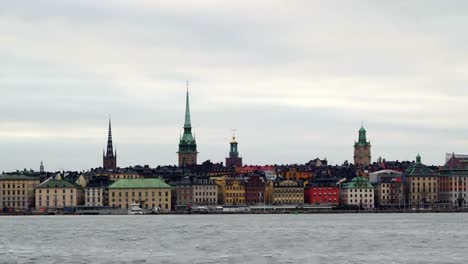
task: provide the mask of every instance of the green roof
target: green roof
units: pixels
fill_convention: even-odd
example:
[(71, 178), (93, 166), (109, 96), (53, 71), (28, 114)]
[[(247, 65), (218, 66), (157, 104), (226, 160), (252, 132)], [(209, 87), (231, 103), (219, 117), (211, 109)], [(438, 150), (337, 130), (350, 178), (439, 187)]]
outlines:
[(77, 188), (81, 186), (79, 186), (66, 180), (63, 180), (49, 179), (40, 184), (37, 188)]
[(41, 180), (37, 177), (36, 177), (20, 174), (3, 174), (1, 175), (0, 176), (0, 180)]
[(369, 182), (366, 178), (360, 177), (354, 177), (349, 183), (345, 183), (342, 187), (344, 189), (373, 189), (374, 187)]
[(117, 181), (110, 186), (109, 185), (109, 189), (127, 189), (158, 188), (172, 188), (171, 186), (163, 182), (162, 180), (158, 179), (122, 179)]
[(417, 163), (412, 164), (406, 171), (407, 176), (427, 177), (433, 177), (437, 175), (434, 171), (430, 169), (426, 166), (423, 164), (419, 162), (415, 162)]

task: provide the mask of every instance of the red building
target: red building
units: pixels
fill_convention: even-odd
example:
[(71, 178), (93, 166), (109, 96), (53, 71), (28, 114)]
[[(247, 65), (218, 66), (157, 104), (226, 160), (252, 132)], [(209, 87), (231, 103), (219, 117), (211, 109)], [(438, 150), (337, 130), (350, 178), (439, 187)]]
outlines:
[(340, 190), (339, 186), (336, 183), (340, 180), (337, 178), (328, 178), (324, 179), (316, 179), (304, 188), (304, 199), (306, 204), (321, 205), (330, 205), (335, 206), (339, 204)]
[(266, 182), (265, 177), (264, 177), (260, 175), (255, 175), (253, 176), (249, 176), (246, 178), (245, 189), (245, 203), (248, 205), (253, 205), (261, 203), (264, 203), (265, 195), (265, 186)]

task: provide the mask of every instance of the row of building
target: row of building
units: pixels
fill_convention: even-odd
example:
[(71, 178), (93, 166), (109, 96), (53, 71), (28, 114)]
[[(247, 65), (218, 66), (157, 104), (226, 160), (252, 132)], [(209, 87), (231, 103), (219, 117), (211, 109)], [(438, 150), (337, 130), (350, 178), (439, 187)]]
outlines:
[(121, 169), (113, 171), (98, 169), (83, 173), (49, 173), (17, 172), (0, 175), (0, 207), (5, 211), (63, 210), (80, 206), (97, 207), (109, 207), (127, 209), (132, 203), (137, 202), (145, 209), (158, 208), (164, 211), (179, 210), (188, 210), (197, 206), (242, 206), (265, 205), (272, 206), (291, 205), (300, 206), (307, 205), (357, 208), (448, 207), (463, 207), (467, 206), (468, 159), (453, 154), (443, 167), (429, 167), (423, 164), (419, 155), (414, 162), (383, 162), (379, 165), (370, 165), (367, 170), (353, 165), (332, 166), (324, 165), (325, 161), (318, 161), (302, 165), (248, 166), (234, 168), (210, 163), (188, 167), (182, 170), (178, 167), (161, 167), (153, 169), (145, 167)]

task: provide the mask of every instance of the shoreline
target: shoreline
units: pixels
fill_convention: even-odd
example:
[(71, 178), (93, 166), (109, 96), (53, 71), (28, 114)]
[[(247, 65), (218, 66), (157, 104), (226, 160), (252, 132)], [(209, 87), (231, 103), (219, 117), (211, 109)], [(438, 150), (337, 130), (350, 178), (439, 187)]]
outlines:
[[(412, 214), (445, 213), (468, 213), (468, 209), (425, 210), (413, 210), (403, 209), (401, 210), (340, 210), (318, 211), (303, 211), (299, 210), (295, 211), (265, 211), (243, 212), (162, 212), (158, 214), (143, 214), (146, 215), (156, 216), (171, 215), (242, 215), (266, 215), (289, 214), (297, 215), (302, 214), (306, 215), (311, 214), (404, 214), (402, 213)], [(127, 215), (129, 214), (115, 212), (117, 213), (0, 213), (0, 217), (5, 216), (55, 216), (53, 215), (62, 216), (75, 216), (92, 215), (96, 216), (115, 215)]]

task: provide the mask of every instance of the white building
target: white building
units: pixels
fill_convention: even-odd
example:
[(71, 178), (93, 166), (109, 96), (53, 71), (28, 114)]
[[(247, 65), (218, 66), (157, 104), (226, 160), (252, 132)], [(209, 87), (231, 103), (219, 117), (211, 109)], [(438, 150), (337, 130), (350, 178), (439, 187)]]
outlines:
[(374, 208), (374, 188), (369, 182), (366, 178), (360, 177), (355, 177), (348, 183), (343, 184), (341, 188), (341, 203), (345, 205), (358, 206), (362, 208), (369, 209)]
[(90, 180), (88, 184), (84, 189), (85, 189), (85, 206), (96, 206), (101, 207), (107, 205), (107, 188), (108, 182), (107, 178), (102, 177), (98, 177), (100, 178)]

